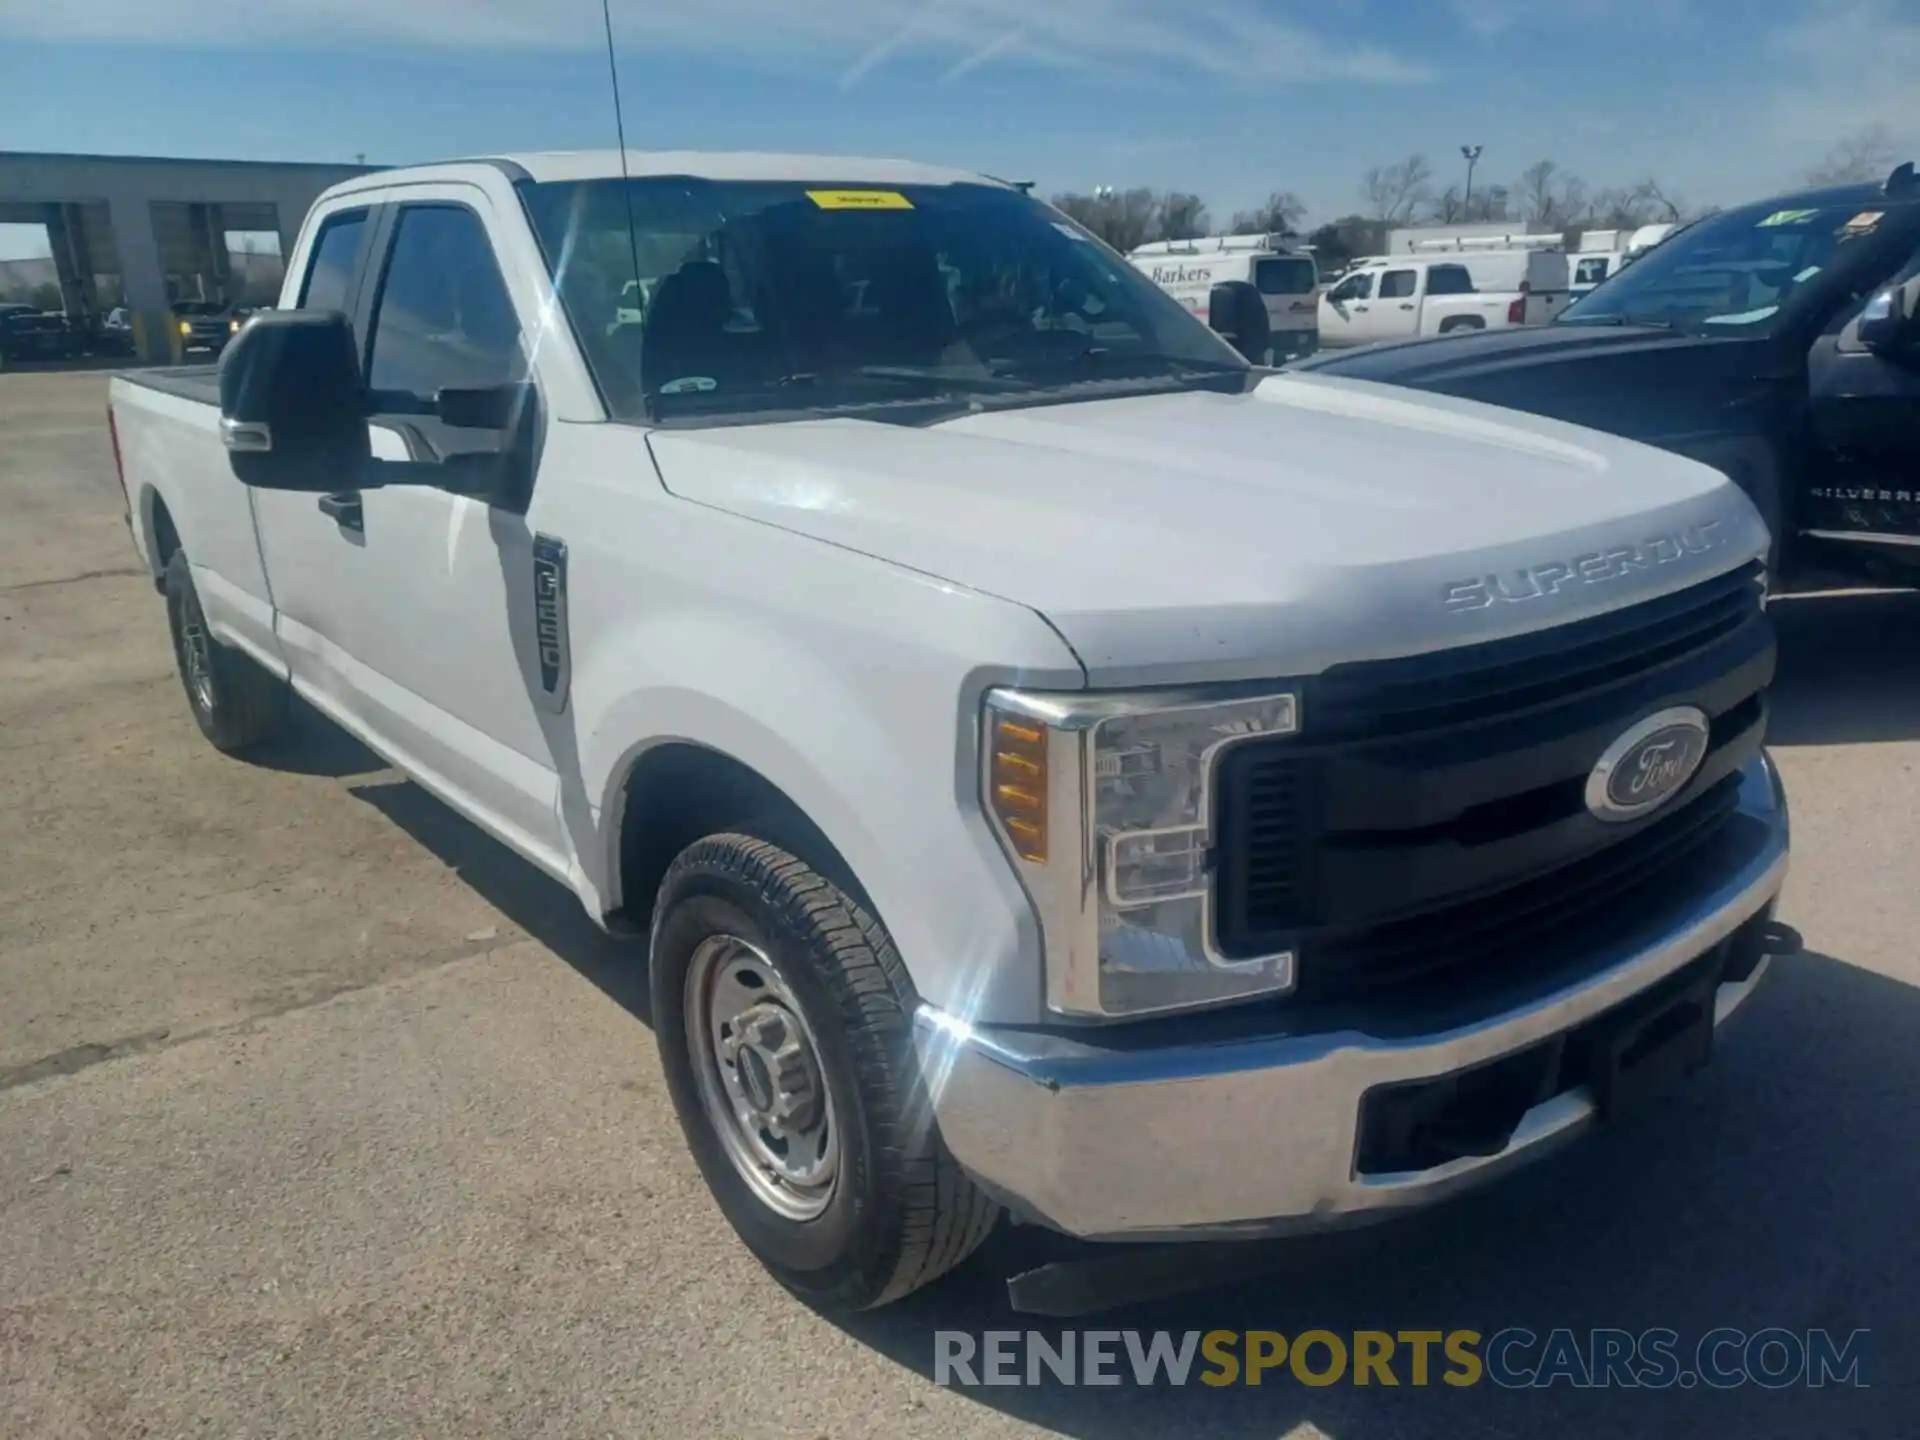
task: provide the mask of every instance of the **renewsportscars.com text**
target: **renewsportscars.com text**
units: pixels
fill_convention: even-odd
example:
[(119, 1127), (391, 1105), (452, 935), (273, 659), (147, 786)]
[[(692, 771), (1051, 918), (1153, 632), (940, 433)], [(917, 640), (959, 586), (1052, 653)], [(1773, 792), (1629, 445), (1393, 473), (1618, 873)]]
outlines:
[(1488, 1334), (1472, 1329), (1399, 1330), (1211, 1331), (935, 1331), (934, 1379), (946, 1386), (1256, 1386), (1267, 1384), (1472, 1387), (1490, 1383), (1503, 1388), (1694, 1388), (1867, 1386), (1863, 1357), (1869, 1332), (1713, 1329), (1691, 1340), (1670, 1329), (1533, 1330), (1511, 1326)]

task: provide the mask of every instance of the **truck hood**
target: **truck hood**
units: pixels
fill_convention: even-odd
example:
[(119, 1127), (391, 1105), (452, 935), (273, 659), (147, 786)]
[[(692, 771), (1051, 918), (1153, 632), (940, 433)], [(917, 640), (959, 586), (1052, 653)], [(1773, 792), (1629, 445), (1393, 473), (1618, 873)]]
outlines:
[(1042, 614), (1070, 644), (1095, 684), (1169, 683), (1316, 673), (1334, 662), (1415, 653), (1530, 631), (1672, 591), (1765, 553), (1766, 533), (1750, 504), (1718, 471), (1629, 441), (1464, 401), (1363, 382), (1279, 374), (1244, 395), (1192, 392), (999, 410), (917, 428), (848, 417), (650, 434), (662, 481), (673, 494), (1023, 604)]

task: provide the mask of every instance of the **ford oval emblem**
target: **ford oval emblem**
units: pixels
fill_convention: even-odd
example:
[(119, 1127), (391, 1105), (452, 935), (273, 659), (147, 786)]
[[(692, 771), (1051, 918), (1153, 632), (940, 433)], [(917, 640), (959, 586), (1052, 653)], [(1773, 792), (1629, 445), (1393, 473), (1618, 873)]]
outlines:
[(1709, 719), (1700, 709), (1689, 706), (1664, 710), (1640, 720), (1612, 742), (1589, 773), (1584, 797), (1589, 811), (1599, 820), (1617, 824), (1650, 814), (1685, 789), (1707, 755), (1710, 739)]

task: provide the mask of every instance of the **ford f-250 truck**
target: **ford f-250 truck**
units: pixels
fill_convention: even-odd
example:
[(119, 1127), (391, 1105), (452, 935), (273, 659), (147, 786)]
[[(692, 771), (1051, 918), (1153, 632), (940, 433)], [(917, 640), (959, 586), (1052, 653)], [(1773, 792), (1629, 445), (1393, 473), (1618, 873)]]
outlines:
[[(1431, 1201), (1543, 1152), (1693, 1067), (1787, 941), (1769, 918), (1788, 862), (1788, 810), (1762, 747), (1774, 653), (1759, 568), (1767, 537), (1750, 501), (1713, 469), (1633, 442), (1460, 400), (1258, 370), (1090, 234), (1014, 186), (904, 163), (789, 156), (541, 155), (380, 172), (327, 191), (304, 224), (279, 309), (250, 320), (215, 370), (152, 370), (115, 379), (109, 406), (134, 540), (161, 588), (192, 716), (222, 750), (262, 742), (298, 694), (579, 897), (594, 919), (645, 949), (659, 1053), (688, 1143), (731, 1224), (784, 1283), (822, 1303), (861, 1307), (895, 1298), (964, 1259), (1001, 1212), (1097, 1240), (1243, 1235), (1358, 1220)], [(611, 324), (635, 281), (650, 297), (643, 324)]]

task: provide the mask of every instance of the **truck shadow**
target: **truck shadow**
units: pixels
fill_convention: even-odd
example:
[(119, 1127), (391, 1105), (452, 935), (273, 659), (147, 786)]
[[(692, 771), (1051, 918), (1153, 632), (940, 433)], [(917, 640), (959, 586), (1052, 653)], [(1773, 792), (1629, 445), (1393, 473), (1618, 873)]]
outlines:
[(273, 738), (242, 756), (246, 763), (280, 772), (343, 779), (389, 771), (388, 763), (296, 695), (290, 698), (289, 724)]
[(1780, 669), (1773, 693), (1767, 743), (1775, 745), (1822, 745), (1920, 738), (1920, 591), (1845, 591), (1781, 596), (1769, 606), (1780, 641)]
[(588, 918), (574, 893), (530, 864), (408, 779), (396, 778), (352, 786), (349, 793), (375, 809), (436, 856), (491, 905), (650, 1029), (651, 1022), (645, 947), (642, 939), (619, 939), (603, 933)]
[[(1000, 1238), (950, 1279), (890, 1309), (839, 1323), (901, 1365), (934, 1379), (935, 1331), (1038, 1330), (1057, 1346), (1062, 1329), (1236, 1331), (1474, 1330), (1487, 1337), (1501, 1330), (1674, 1329), (1683, 1368), (1710, 1330), (1826, 1329), (1842, 1344), (1855, 1329), (1868, 1330), (1860, 1377), (1873, 1388), (1673, 1388), (1662, 1394), (1556, 1385), (1536, 1390), (1444, 1386), (1437, 1352), (1429, 1386), (1415, 1388), (1403, 1354), (1396, 1386), (1306, 1388), (1282, 1369), (1257, 1388), (1200, 1385), (1201, 1360), (1185, 1386), (1136, 1387), (1118, 1341), (1120, 1386), (972, 1388), (964, 1393), (980, 1404), (1075, 1437), (1156, 1437), (1188, 1433), (1270, 1440), (1307, 1421), (1330, 1437), (1511, 1435), (1736, 1434), (1750, 1437), (1908, 1433), (1915, 1387), (1903, 1358), (1920, 1334), (1920, 1235), (1913, 1223), (1913, 1197), (1920, 1192), (1920, 1069), (1911, 1060), (1920, 990), (1812, 952), (1781, 964), (1729, 1030), (1717, 1061), (1673, 1095), (1536, 1168), (1425, 1216), (1344, 1237), (1321, 1258), (1313, 1240), (1242, 1246), (1236, 1281), (1073, 1320), (1038, 1319), (1009, 1310), (1003, 1278), (1063, 1247), (1027, 1231)], [(1209, 1255), (1201, 1271), (1221, 1274), (1220, 1257)]]

